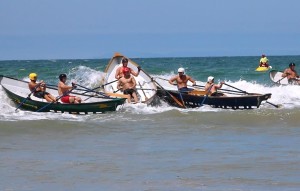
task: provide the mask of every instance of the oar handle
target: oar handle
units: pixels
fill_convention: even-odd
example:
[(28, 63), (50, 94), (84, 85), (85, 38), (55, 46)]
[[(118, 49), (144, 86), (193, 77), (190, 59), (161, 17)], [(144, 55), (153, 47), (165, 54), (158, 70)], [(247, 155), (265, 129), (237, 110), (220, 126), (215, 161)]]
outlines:
[(268, 101), (265, 102), (277, 108), (279, 108), (279, 105), (277, 105)]
[[(103, 93), (102, 93), (95, 91), (92, 89), (87, 88), (79, 84), (75, 84), (78, 86), (91, 92), (95, 92), (97, 94), (101, 95), (106, 98), (110, 98), (110, 97), (106, 95)], [(97, 89), (97, 88), (96, 87), (96, 89)], [(86, 92), (85, 91), (85, 93), (86, 93)]]
[(245, 91), (230, 85), (226, 83), (223, 83), (226, 85), (237, 90), (238, 90), (243, 93), (248, 94), (249, 94), (249, 93)]
[[(138, 83), (142, 91), (146, 101), (148, 100), (148, 98), (145, 93), (144, 89), (142, 89), (142, 86), (140, 82), (138, 80)], [(140, 67), (139, 70), (141, 69)]]
[(211, 88), (215, 85), (213, 83), (209, 88), (206, 94), (206, 95), (202, 101), (200, 105), (201, 107), (203, 105), (210, 92)]
[(274, 83), (279, 83), (281, 81), (288, 76), (284, 76), (286, 77), (283, 77)]
[(35, 87), (28, 95), (17, 107), (15, 111), (16, 112), (26, 101), (27, 100), (29, 99), (33, 92), (34, 93), (35, 92), (37, 88), (42, 84), (40, 83), (38, 83)]

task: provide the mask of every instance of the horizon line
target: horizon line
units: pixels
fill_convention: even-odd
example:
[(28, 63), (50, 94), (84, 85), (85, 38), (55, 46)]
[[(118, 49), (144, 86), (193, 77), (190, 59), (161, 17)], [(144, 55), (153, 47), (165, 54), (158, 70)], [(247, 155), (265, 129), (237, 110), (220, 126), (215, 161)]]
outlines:
[[(170, 58), (211, 58), (230, 57), (261, 57), (261, 55), (242, 55), (228, 56), (222, 55), (224, 56), (169, 56), (163, 57), (157, 56), (159, 57), (131, 57), (125, 56), (132, 59), (151, 59)], [(109, 57), (97, 58), (43, 58), (25, 59), (1, 59), (0, 62), (5, 61), (27, 61), (46, 60), (96, 60), (107, 59), (111, 59), (113, 56)], [(268, 57), (272, 57), (276, 56), (280, 57), (291, 56), (300, 56), (300, 55), (292, 54), (288, 55), (265, 55)]]

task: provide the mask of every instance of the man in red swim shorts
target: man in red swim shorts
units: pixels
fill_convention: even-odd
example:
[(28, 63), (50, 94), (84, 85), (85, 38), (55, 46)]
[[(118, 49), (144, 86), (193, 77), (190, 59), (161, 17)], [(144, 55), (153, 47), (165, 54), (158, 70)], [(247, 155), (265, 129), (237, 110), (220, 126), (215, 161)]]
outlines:
[(62, 102), (65, 103), (81, 103), (81, 98), (76, 96), (70, 96), (68, 92), (72, 89), (75, 84), (72, 83), (73, 86), (69, 86), (65, 84), (67, 79), (67, 78), (66, 74), (60, 74), (59, 77), (60, 82), (58, 84), (58, 90), (59, 96), (62, 96), (61, 99)]

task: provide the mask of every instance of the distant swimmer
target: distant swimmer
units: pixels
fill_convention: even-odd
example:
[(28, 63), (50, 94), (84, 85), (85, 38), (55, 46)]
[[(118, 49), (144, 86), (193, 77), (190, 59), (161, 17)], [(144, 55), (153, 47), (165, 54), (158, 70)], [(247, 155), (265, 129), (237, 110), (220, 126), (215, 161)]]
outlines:
[(122, 60), (122, 66), (117, 69), (116, 71), (115, 78), (118, 79), (119, 79), (124, 76), (123, 71), (124, 68), (128, 68), (131, 74), (136, 77), (139, 75), (141, 69), (140, 65), (138, 68), (138, 72), (137, 73), (130, 68), (128, 66), (128, 59), (124, 57)]
[(217, 92), (218, 89), (222, 88), (222, 85), (225, 83), (223, 82), (219, 83), (221, 84), (214, 84), (214, 78), (213, 76), (209, 76), (207, 80), (207, 82), (204, 89), (206, 90), (204, 91), (209, 91), (209, 94), (212, 96), (224, 96), (224, 94), (222, 93)]
[(300, 85), (300, 81), (299, 76), (296, 71), (295, 68), (296, 64), (295, 66), (295, 63), (290, 63), (289, 66), (289, 68), (285, 69), (282, 75), (282, 77), (287, 77), (289, 83), (292, 84), (296, 84)]
[(269, 67), (268, 58), (263, 54), (261, 57), (259, 64), (260, 67)]
[(44, 81), (37, 82), (37, 74), (35, 73), (30, 73), (29, 75), (30, 83), (29, 81), (28, 86), (31, 92), (33, 92), (33, 95), (38, 98), (43, 98), (47, 100), (47, 102), (56, 102), (56, 98), (50, 94), (51, 93), (46, 92), (46, 85)]
[(185, 74), (185, 72), (184, 68), (179, 68), (178, 71), (178, 75), (175, 76), (170, 79), (169, 82), (170, 84), (175, 85), (174, 83), (176, 80), (178, 88), (179, 91), (184, 93), (184, 92), (186, 93), (195, 89), (189, 88), (187, 86), (188, 81), (191, 81), (193, 84), (193, 86), (196, 85), (196, 81), (189, 76)]

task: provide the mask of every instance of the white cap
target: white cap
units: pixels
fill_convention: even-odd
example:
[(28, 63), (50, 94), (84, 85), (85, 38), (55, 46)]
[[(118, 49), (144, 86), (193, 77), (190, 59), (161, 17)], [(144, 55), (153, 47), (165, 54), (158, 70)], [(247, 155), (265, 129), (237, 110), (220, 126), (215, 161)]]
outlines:
[(207, 80), (207, 82), (209, 82), (215, 79), (214, 78), (213, 76), (209, 76)]
[(178, 70), (178, 74), (180, 72), (184, 73), (185, 72), (184, 68), (179, 68)]

